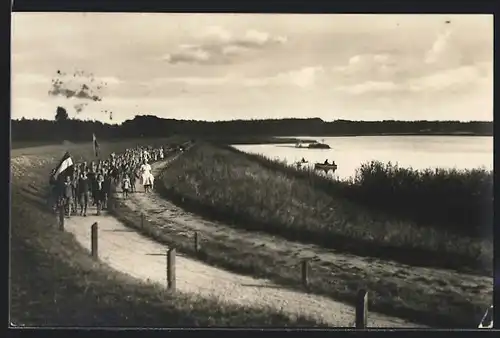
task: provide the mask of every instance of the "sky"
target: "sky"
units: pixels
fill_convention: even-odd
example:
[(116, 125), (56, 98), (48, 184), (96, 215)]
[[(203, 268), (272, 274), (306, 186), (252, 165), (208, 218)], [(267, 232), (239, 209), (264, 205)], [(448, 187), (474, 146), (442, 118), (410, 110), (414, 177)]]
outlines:
[[(53, 119), (58, 106), (64, 107), (72, 118), (98, 120), (108, 123), (120, 123), (137, 115), (155, 115), (165, 118), (202, 120), (215, 120), (318, 117), (328, 121), (339, 119), (360, 120), (493, 120), (493, 15), (419, 15), (273, 14), (63, 13), (12, 13), (12, 118), (34, 118)], [(74, 95), (83, 84), (90, 95)]]

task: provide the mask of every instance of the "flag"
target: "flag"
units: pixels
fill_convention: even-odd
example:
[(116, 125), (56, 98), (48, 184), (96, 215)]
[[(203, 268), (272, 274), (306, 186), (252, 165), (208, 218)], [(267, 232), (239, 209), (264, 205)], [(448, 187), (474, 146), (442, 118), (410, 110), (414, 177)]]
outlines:
[(95, 135), (93, 132), (93, 147), (94, 153), (96, 157), (99, 157), (99, 143), (98, 143)]
[(73, 168), (74, 163), (69, 152), (66, 152), (61, 160), (59, 164), (55, 169), (55, 171), (53, 175), (54, 179), (56, 179), (60, 176), (66, 176)]

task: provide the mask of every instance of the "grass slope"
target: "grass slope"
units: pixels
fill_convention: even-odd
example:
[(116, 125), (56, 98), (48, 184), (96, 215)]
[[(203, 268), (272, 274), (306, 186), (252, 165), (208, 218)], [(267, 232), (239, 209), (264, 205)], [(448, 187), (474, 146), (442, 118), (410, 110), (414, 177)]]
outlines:
[(194, 148), (180, 160), (173, 163), (162, 178), (167, 189), (166, 194), (190, 208), (206, 215), (230, 222), (242, 228), (267, 232), (293, 240), (315, 243), (321, 246), (355, 254), (396, 260), (407, 264), (456, 269), (460, 271), (473, 272), (491, 276), (493, 244), (491, 240), (464, 236), (434, 227), (425, 227), (372, 211), (346, 199), (327, 192), (314, 181), (272, 169), (238, 152), (202, 144)]
[[(253, 216), (261, 212), (265, 217), (284, 208), (294, 216), (301, 217), (301, 210), (292, 209), (298, 204), (281, 205), (267, 199), (286, 196), (286, 202), (295, 201), (306, 192), (306, 197), (318, 197), (317, 192), (301, 180), (294, 180), (267, 169), (244, 157), (236, 158), (232, 152), (201, 146), (186, 153), (165, 170), (161, 181), (156, 186), (159, 193), (187, 209), (222, 221), (236, 229), (258, 230), (292, 239), (301, 239), (299, 234), (291, 236), (289, 227), (280, 230), (281, 223), (272, 224), (260, 222)], [(331, 296), (336, 299), (354, 303), (357, 290), (362, 286), (371, 290), (370, 306), (372, 310), (438, 327), (475, 327), (486, 306), (492, 301), (492, 283), (489, 277), (470, 276), (473, 281), (469, 286), (451, 271), (441, 278), (432, 276), (432, 270), (425, 276), (412, 275), (407, 276), (405, 271), (380, 268), (378, 263), (351, 265), (347, 262), (312, 261), (311, 266), (310, 291)], [(274, 246), (256, 246), (242, 239), (243, 235), (228, 237), (221, 230), (217, 236), (203, 234), (202, 252), (198, 255), (194, 253), (192, 237), (174, 229), (175, 225), (165, 227), (165, 220), (147, 221), (141, 229), (140, 214), (119, 204), (114, 214), (128, 225), (168, 245), (175, 245), (178, 250), (199, 259), (233, 271), (269, 278), (279, 283), (300, 287), (300, 262), (298, 257), (286, 250), (279, 250)], [(339, 241), (326, 243), (341, 251), (360, 245), (365, 253), (374, 256), (387, 256), (393, 260), (411, 260), (432, 266), (443, 262), (436, 259), (436, 253), (429, 254), (427, 261), (416, 255), (416, 249), (407, 250), (414, 256), (401, 257), (402, 250), (389, 252), (379, 242), (371, 246), (355, 238), (343, 237), (344, 241), (352, 241), (344, 244)], [(231, 209), (243, 210), (248, 206), (243, 199), (252, 194), (259, 194), (262, 203), (248, 207), (249, 212), (245, 214), (230, 213)], [(280, 184), (293, 187), (285, 194), (276, 194), (281, 189)], [(396, 229), (405, 231), (407, 224), (399, 222)], [(315, 213), (308, 213), (308, 220), (314, 220)], [(217, 205), (209, 205), (209, 202), (224, 200)], [(220, 179), (216, 174), (224, 175), (224, 179)], [(369, 215), (365, 215), (366, 221), (370, 220)], [(309, 201), (298, 200), (304, 204)], [(422, 229), (410, 228), (415, 231)], [(355, 235), (360, 232), (350, 232)]]

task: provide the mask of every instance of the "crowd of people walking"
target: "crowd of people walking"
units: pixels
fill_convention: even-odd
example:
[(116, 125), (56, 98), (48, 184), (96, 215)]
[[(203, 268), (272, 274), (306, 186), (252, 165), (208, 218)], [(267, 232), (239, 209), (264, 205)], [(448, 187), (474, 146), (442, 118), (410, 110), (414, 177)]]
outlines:
[(145, 192), (151, 191), (154, 183), (154, 177), (151, 172), (151, 163), (162, 160), (173, 152), (184, 150), (183, 146), (176, 146), (172, 147), (166, 146), (157, 147), (149, 146), (138, 146), (134, 148), (130, 148), (119, 154), (112, 153), (108, 158), (88, 162), (84, 161), (70, 165), (61, 174), (57, 175), (57, 168), (53, 170), (50, 176), (51, 198), (52, 209), (56, 212), (59, 208), (63, 207), (67, 218), (75, 215), (86, 216), (90, 206), (95, 206), (99, 216), (102, 210), (107, 209), (109, 198), (116, 187), (121, 187), (124, 198), (128, 198), (129, 194), (136, 192), (136, 183), (140, 179)]

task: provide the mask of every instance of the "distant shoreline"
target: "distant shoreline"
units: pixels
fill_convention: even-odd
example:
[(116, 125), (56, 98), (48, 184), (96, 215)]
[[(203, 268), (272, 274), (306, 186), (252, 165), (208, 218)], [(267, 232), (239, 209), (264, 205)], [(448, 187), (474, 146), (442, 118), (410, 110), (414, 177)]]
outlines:
[(475, 137), (493, 137), (493, 135), (486, 134), (464, 133), (382, 133), (380, 134), (347, 134), (327, 135), (299, 137), (287, 136), (263, 137), (262, 138), (256, 137), (247, 137), (229, 138), (222, 137), (219, 139), (211, 139), (209, 140), (222, 143), (241, 144), (295, 144), (300, 142), (303, 143), (313, 143), (318, 142), (322, 138), (349, 137), (369, 137), (392, 136), (452, 136)]

